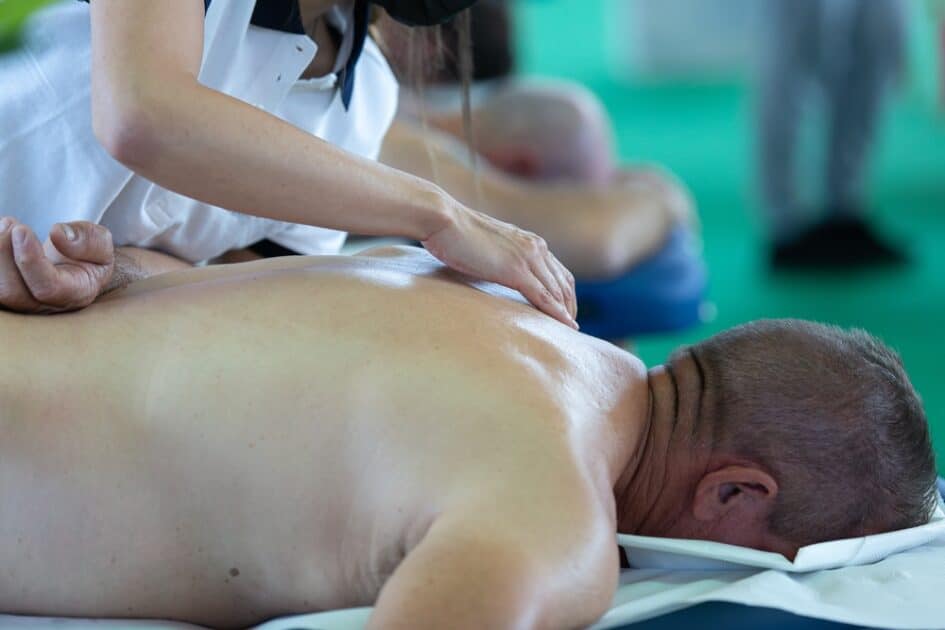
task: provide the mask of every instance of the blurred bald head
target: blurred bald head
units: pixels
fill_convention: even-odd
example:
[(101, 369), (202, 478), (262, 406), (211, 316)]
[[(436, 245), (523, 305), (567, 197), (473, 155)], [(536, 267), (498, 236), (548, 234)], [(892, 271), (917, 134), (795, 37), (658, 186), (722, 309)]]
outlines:
[(544, 181), (562, 181), (592, 183), (606, 183), (614, 176), (615, 167), (613, 131), (609, 117), (598, 99), (587, 89), (577, 84), (566, 82), (534, 82), (526, 81), (506, 84), (477, 104), (473, 123), (477, 150), (498, 168), (519, 176)]

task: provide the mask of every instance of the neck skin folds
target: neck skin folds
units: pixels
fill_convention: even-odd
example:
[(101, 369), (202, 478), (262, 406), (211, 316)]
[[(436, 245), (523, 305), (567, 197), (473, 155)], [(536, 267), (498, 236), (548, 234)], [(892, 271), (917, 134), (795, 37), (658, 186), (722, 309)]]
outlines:
[(675, 361), (675, 367), (657, 366), (648, 372), (649, 405), (647, 419), (635, 453), (630, 454), (614, 486), (618, 520), (617, 529), (621, 534), (666, 535), (689, 507), (692, 489), (689, 481), (708, 465), (707, 458), (693, 444), (692, 428), (695, 418), (686, 413), (680, 413), (680, 394), (678, 377), (682, 371), (682, 361)]

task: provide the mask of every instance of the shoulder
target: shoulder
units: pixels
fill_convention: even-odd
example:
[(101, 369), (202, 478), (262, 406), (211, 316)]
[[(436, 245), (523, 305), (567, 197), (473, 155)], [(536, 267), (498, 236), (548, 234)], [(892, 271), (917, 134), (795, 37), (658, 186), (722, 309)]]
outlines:
[[(373, 626), (384, 627), (410, 620), (410, 627), (455, 627), (478, 628), (509, 627), (579, 627), (593, 623), (606, 610), (616, 582), (614, 570), (609, 580), (585, 578), (585, 567), (567, 564), (521, 535), (528, 524), (511, 517), (497, 504), (488, 512), (505, 523), (502, 528), (491, 527), (474, 513), (453, 510), (439, 516), (416, 548), (410, 552), (381, 591), (372, 619)], [(532, 524), (531, 534), (541, 530)]]
[(529, 481), (507, 484), (503, 490), (493, 489), (486, 505), (468, 506), (468, 515), (460, 520), (444, 519), (441, 525), (452, 529), (457, 537), (467, 541), (466, 550), (501, 561), (507, 572), (518, 577), (517, 591), (528, 594), (535, 605), (540, 627), (583, 627), (592, 623), (605, 613), (611, 604), (619, 576), (619, 559), (615, 534), (616, 528), (607, 497), (602, 497), (589, 485), (567, 474), (555, 479), (548, 479), (544, 487), (531, 486)]

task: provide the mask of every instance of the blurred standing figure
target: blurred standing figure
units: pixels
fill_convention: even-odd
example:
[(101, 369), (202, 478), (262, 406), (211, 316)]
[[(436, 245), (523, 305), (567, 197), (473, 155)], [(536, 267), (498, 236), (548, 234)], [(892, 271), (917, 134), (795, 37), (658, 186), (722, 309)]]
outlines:
[(939, 86), (940, 108), (945, 112), (945, 0), (929, 0), (930, 10), (931, 16), (936, 25), (938, 33), (939, 69)]
[[(772, 243), (771, 262), (774, 267), (847, 267), (904, 264), (905, 254), (882, 240), (866, 220), (864, 173), (887, 89), (900, 70), (904, 55), (906, 5), (900, 0), (769, 0), (770, 26), (762, 84), (760, 126), (762, 185)], [(810, 87), (820, 86), (827, 111), (827, 144), (823, 206), (813, 222), (800, 209), (796, 192), (796, 151), (800, 118)]]

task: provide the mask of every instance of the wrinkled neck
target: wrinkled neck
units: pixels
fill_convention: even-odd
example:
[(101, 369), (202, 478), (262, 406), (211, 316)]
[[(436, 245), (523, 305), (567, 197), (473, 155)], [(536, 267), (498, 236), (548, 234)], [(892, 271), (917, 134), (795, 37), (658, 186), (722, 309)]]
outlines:
[[(627, 460), (622, 473), (614, 487), (618, 519), (618, 532), (625, 534), (656, 535), (664, 530), (686, 504), (683, 487), (678, 482), (682, 480), (684, 467), (673, 461), (673, 429), (665, 420), (658, 417), (653, 389), (650, 385), (648, 410), (645, 428), (640, 440), (638, 450)], [(678, 469), (679, 474), (673, 474)]]

